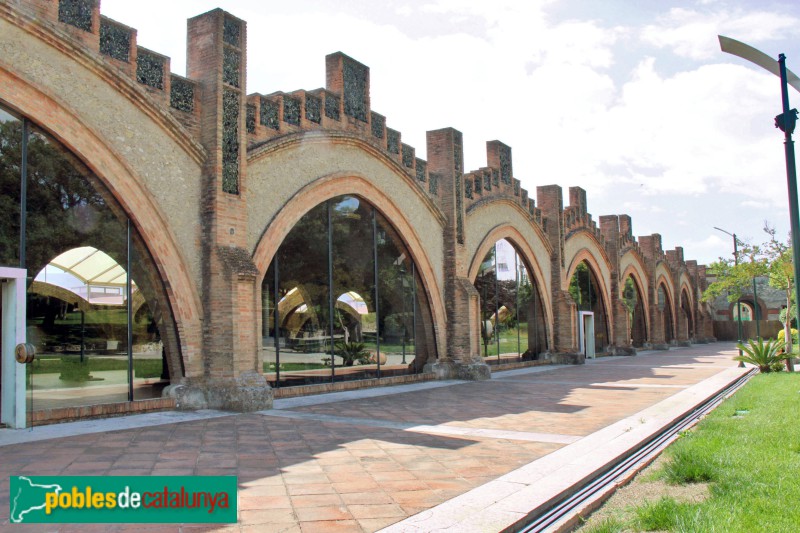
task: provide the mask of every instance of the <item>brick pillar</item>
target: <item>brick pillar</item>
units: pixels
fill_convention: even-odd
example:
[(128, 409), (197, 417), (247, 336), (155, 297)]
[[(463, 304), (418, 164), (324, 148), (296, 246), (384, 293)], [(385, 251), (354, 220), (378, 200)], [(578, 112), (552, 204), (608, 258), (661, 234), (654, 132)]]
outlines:
[(498, 169), (500, 173), (500, 179), (501, 183), (510, 186), (512, 185), (513, 175), (512, 152), (509, 146), (497, 140), (487, 142), (487, 163), (488, 167)]
[(620, 230), (619, 217), (615, 215), (600, 216), (600, 230), (605, 242), (605, 246), (608, 256), (611, 260), (610, 290), (612, 318), (611, 338), (609, 339), (612, 353), (621, 355), (625, 354), (632, 355), (637, 352), (631, 345), (629, 314), (622, 297), (620, 283), (625, 283), (620, 278), (621, 274), (619, 266), (620, 252)]
[(681, 284), (681, 277), (684, 272), (687, 272), (684, 260), (684, 253), (682, 247), (676, 247), (675, 249), (666, 251), (667, 262), (668, 262), (673, 279), (673, 285), (676, 291), (674, 304), (676, 320), (675, 328), (676, 332), (676, 341), (679, 346), (691, 346), (689, 335), (688, 316), (684, 309), (684, 295)]
[(553, 310), (553, 348), (556, 353), (569, 354), (576, 354), (578, 349), (577, 307), (568, 291), (564, 289), (565, 285), (564, 242), (563, 207), (563, 199), (561, 187), (557, 185), (537, 186), (537, 203), (544, 219), (546, 219), (545, 230), (546, 235), (553, 248), (553, 253), (551, 257), (551, 279)]
[(658, 260), (662, 258), (663, 252), (661, 245), (661, 237), (658, 233), (653, 235), (640, 237), (639, 240), (640, 248), (645, 260), (646, 270), (649, 280), (647, 290), (648, 292), (650, 324), (649, 341), (653, 349), (669, 349), (669, 345), (665, 342), (664, 319), (664, 314), (667, 310), (662, 311), (659, 309), (658, 294), (658, 288), (656, 276), (656, 267)]
[(272, 391), (258, 368), (257, 312), (260, 289), (256, 282), (259, 273), (246, 248), (247, 215), (245, 98), (246, 52), (246, 23), (219, 9), (215, 9), (188, 21), (187, 75), (201, 86), (201, 141), (208, 154), (203, 170), (204, 187), (201, 217), (203, 261), (203, 378), (193, 380), (178, 394), (181, 407), (205, 407), (247, 411), (269, 408), (272, 404)]
[(490, 379), (490, 370), (480, 356), (479, 322), (480, 318), (478, 293), (468, 278), (469, 260), (464, 245), (466, 229), (465, 225), (463, 161), (463, 144), (461, 132), (451, 128), (427, 132), (428, 171), (439, 183), (442, 208), (447, 219), (444, 235), (444, 258), (445, 300), (447, 304), (447, 354), (441, 354), (438, 361), (429, 367), (442, 379)]
[[(716, 342), (713, 331), (713, 316), (711, 312), (710, 307), (707, 303), (698, 303), (696, 317), (696, 335), (698, 342)], [(697, 265), (697, 276), (698, 294), (702, 293), (707, 288), (708, 284), (706, 277), (706, 265)]]
[(691, 322), (688, 334), (690, 342), (695, 343), (701, 342), (701, 336), (698, 329), (698, 315), (699, 311), (698, 294), (702, 293), (698, 289), (698, 265), (696, 260), (690, 260), (685, 262), (687, 272), (691, 282), (691, 293), (689, 296), (690, 299), (688, 303), (691, 311)]

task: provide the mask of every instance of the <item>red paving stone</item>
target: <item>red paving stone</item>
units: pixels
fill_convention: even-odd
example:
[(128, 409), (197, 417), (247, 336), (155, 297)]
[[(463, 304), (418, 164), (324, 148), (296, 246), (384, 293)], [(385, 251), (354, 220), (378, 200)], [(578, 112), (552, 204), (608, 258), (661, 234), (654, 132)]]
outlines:
[[(494, 437), (492, 431), (584, 436), (634, 414), (734, 365), (732, 345), (716, 344), (529, 373), (502, 373), (485, 382), (465, 383), (356, 400), (343, 400), (281, 410), (313, 417), (309, 419), (294, 419), (269, 414), (241, 414), (158, 426), (65, 437), (0, 448), (0, 476), (21, 475), (237, 475), (240, 487), (240, 518), (237, 525), (153, 526), (152, 531), (352, 531), (361, 533), (375, 531), (444, 502), (562, 448), (563, 444), (516, 439), (512, 433)], [(14, 526), (13, 531), (118, 531), (122, 526)], [(485, 435), (406, 431), (397, 424), (440, 426), (444, 430), (489, 430)], [(0, 528), (8, 530), (8, 483), (0, 484)], [(145, 531), (146, 525), (132, 528)]]

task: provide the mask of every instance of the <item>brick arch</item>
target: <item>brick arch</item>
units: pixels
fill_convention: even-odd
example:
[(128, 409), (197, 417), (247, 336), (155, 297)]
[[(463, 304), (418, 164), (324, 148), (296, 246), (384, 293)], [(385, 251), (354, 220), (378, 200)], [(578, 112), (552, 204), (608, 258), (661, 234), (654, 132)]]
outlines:
[(689, 277), (685, 271), (682, 271), (679, 279), (680, 293), (681, 297), (680, 299), (681, 303), (680, 307), (683, 308), (684, 294), (685, 293), (688, 300), (688, 309), (690, 316), (688, 317), (692, 331), (688, 332), (690, 337), (697, 335), (697, 317), (695, 295), (694, 291), (693, 291)]
[[(567, 275), (564, 284), (563, 291), (568, 291), (570, 282), (579, 264), (585, 261), (600, 286), (608, 338), (608, 343), (612, 342), (611, 336), (615, 326), (614, 317), (611, 311), (611, 296), (608, 284), (598, 261), (598, 255), (601, 260), (605, 259), (605, 254), (598, 254), (599, 248), (595, 249), (591, 249), (584, 247), (577, 251), (573, 256), (566, 270)], [(593, 243), (597, 243), (595, 239), (592, 239)]]
[(679, 280), (679, 284), (682, 292), (684, 289), (688, 294), (693, 307), (695, 303), (695, 294), (692, 289), (692, 285), (689, 276), (684, 270), (680, 275)]
[(611, 313), (611, 295), (605, 277), (604, 277), (596, 256), (591, 250), (584, 248), (574, 255), (567, 269), (566, 284), (564, 290), (568, 290), (570, 281), (575, 273), (575, 271), (580, 263), (585, 261), (589, 266), (602, 289), (603, 305), (607, 318), (609, 331), (613, 331), (613, 316)]
[(639, 296), (643, 299), (644, 318), (648, 339), (651, 331), (649, 307), (649, 297), (647, 289), (648, 286), (646, 272), (637, 257), (637, 261), (630, 263), (625, 269), (621, 278), (621, 283), (619, 283), (620, 297), (624, 288), (625, 282), (629, 276), (632, 277), (637, 285)]
[(521, 256), (527, 268), (536, 279), (537, 285), (546, 289), (539, 291), (545, 312), (545, 325), (547, 329), (547, 346), (551, 347), (553, 315), (550, 293), (547, 289), (547, 279), (544, 275), (542, 269), (537, 260), (531, 245), (516, 227), (504, 223), (492, 229), (483, 239), (472, 259), (468, 272), (468, 279), (474, 284), (478, 274), (482, 260), (497, 241), (504, 239), (509, 241)]
[(677, 318), (676, 301), (674, 288), (672, 283), (672, 279), (670, 274), (663, 262), (660, 262), (656, 268), (656, 280), (654, 297), (657, 297), (657, 291), (660, 285), (664, 285), (666, 289), (666, 294), (669, 300), (669, 310), (673, 330), (672, 333), (672, 339), (677, 339)]
[[(126, 160), (79, 118), (68, 109), (42, 91), (0, 67), (0, 100), (50, 134), (92, 171), (103, 184), (135, 226), (147, 247), (161, 280), (175, 326), (177, 337), (176, 343), (183, 361), (170, 360), (170, 371), (173, 378), (179, 377), (180, 367), (184, 368), (187, 376), (202, 374), (200, 326), (201, 304), (185, 258), (181, 251), (176, 238), (162, 211), (149, 191), (143, 178), (136, 172), (132, 163)], [(163, 332), (169, 337), (171, 332)]]
[(318, 179), (299, 190), (268, 224), (253, 253), (253, 260), (260, 273), (256, 284), (260, 286), (274, 255), (291, 230), (308, 211), (330, 198), (348, 194), (363, 198), (384, 215), (397, 231), (410, 251), (430, 303), (438, 353), (442, 354), (446, 353), (445, 331), (446, 317), (442, 292), (437, 282), (434, 269), (426, 254), (420, 238), (405, 215), (385, 192), (377, 187), (366, 178), (355, 173), (335, 173)]

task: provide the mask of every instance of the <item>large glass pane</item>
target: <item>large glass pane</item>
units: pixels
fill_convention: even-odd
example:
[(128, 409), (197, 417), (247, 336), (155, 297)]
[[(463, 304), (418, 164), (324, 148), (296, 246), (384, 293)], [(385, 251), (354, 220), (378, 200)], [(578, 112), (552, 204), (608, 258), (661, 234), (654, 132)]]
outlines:
[(20, 206), (21, 173), (22, 131), (22, 122), (0, 105), (0, 210), (3, 214), (0, 218), (0, 265), (14, 267), (19, 267)]
[(133, 371), (133, 398), (137, 400), (161, 397), (163, 389), (169, 384), (169, 374), (162, 330), (167, 330), (169, 311), (164, 297), (159, 293), (162, 288), (159, 274), (151, 261), (148, 252), (133, 227), (131, 233), (131, 259), (132, 293), (131, 303), (132, 321), (132, 343), (131, 347)]
[(28, 145), (28, 172), (26, 264), (29, 273), (28, 288), (28, 339), (37, 345), (38, 356), (32, 367), (35, 408), (48, 408), (123, 401), (128, 399), (127, 352), (126, 267), (127, 257), (126, 219), (110, 205), (107, 194), (96, 182), (90, 172), (67, 151), (41, 131), (32, 128)]
[(608, 324), (601, 290), (595, 274), (585, 261), (579, 264), (570, 282), (569, 291), (579, 311), (590, 311), (594, 313), (595, 349), (597, 353), (605, 351), (608, 346)]
[(336, 379), (347, 380), (377, 377), (378, 361), (377, 327), (375, 301), (373, 240), (373, 222), (374, 208), (365, 201), (354, 196), (343, 196), (331, 200), (332, 212), (333, 256), (333, 295), (335, 300), (334, 321), (334, 338), (336, 354)]
[(671, 301), (668, 290), (664, 284), (660, 284), (658, 290), (659, 307), (662, 311), (663, 319), (664, 339), (665, 343), (670, 343), (675, 338), (672, 314), (673, 310)]
[(281, 324), (275, 315), (277, 310), (275, 294), (276, 286), (275, 279), (276, 261), (273, 259), (262, 283), (261, 297), (262, 309), (261, 315), (262, 343), (262, 351), (260, 357), (260, 361), (264, 372), (270, 382), (276, 385), (279, 383), (279, 376), (280, 370), (277, 362), (280, 351), (285, 349), (286, 345), (280, 345), (284, 340), (275, 324)]
[(517, 309), (518, 303), (517, 294), (518, 272), (515, 266), (518, 262), (517, 252), (507, 240), (500, 240), (495, 244), (496, 272), (497, 313), (494, 319), (496, 342), (500, 361), (518, 359), (520, 354), (520, 344), (522, 336), (517, 326)]
[[(520, 269), (520, 287), (518, 297), (520, 309), (520, 329), (523, 340), (527, 335), (527, 343), (524, 339), (521, 344), (522, 358), (526, 360), (531, 359), (538, 359), (540, 355), (548, 350), (547, 339), (547, 325), (540, 285), (524, 265)], [(520, 264), (523, 264), (520, 257)]]
[(484, 358), (488, 364), (536, 359), (539, 354), (547, 350), (545, 317), (543, 311), (538, 287), (523, 258), (511, 242), (504, 239), (497, 242), (484, 258), (475, 281), (475, 286), (480, 296), (481, 321), (480, 328)]
[[(331, 357), (328, 264), (328, 203), (323, 203), (308, 212), (292, 230), (281, 245), (277, 254), (280, 277), (278, 288), (278, 333), (281, 338), (281, 352), (274, 362), (267, 360), (264, 364), (269, 378), (275, 382), (279, 370), (280, 376), (278, 386), (298, 385), (331, 381)], [(264, 279), (270, 293), (272, 279), (269, 275)]]
[(381, 352), (384, 357), (382, 369), (382, 376), (400, 375), (418, 370), (425, 362), (416, 360), (418, 354), (422, 360), (422, 354), (417, 352), (415, 321), (419, 322), (421, 312), (427, 312), (414, 303), (414, 294), (418, 282), (415, 278), (415, 267), (409, 251), (399, 234), (384, 216), (376, 213), (379, 292), (379, 315), (378, 326), (381, 342)]
[(495, 247), (492, 247), (486, 255), (479, 268), (479, 272), (474, 283), (476, 289), (480, 297), (480, 313), (481, 317), (480, 332), (484, 357), (497, 356), (497, 342), (495, 323), (496, 306), (495, 295), (496, 297), (495, 258)]
[[(365, 200), (356, 196), (347, 195), (334, 198), (312, 209), (298, 223), (280, 246), (262, 284), (262, 319), (263, 367), (269, 381), (279, 387), (342, 380), (363, 379), (421, 371), (426, 363), (436, 361), (436, 346), (428, 298), (419, 275), (401, 238), (388, 221)], [(377, 257), (379, 286), (375, 288), (375, 253)], [(331, 279), (327, 278), (329, 256), (332, 264)], [(330, 226), (331, 254), (328, 254), (328, 230)]]
[(647, 340), (645, 318), (643, 302), (638, 285), (634, 280), (632, 276), (627, 277), (623, 290), (623, 303), (626, 309), (628, 317), (629, 333), (630, 344), (635, 347), (642, 347)]

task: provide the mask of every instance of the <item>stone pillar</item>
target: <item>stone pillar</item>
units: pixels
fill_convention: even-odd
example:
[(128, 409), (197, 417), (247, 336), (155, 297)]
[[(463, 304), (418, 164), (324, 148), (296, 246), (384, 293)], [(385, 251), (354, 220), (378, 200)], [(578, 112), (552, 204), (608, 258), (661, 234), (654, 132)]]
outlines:
[(203, 171), (204, 195), (201, 210), (203, 263), (203, 338), (204, 370), (202, 378), (193, 378), (169, 391), (178, 398), (180, 408), (214, 408), (247, 412), (272, 407), (272, 391), (258, 367), (257, 311), (260, 288), (256, 282), (259, 273), (246, 248), (247, 215), (245, 98), (246, 52), (246, 23), (219, 9), (216, 9), (188, 20), (187, 75), (201, 85), (201, 141), (208, 155)]
[[(564, 240), (563, 203), (562, 188), (557, 185), (537, 186), (537, 203), (546, 222), (545, 233), (553, 249), (553, 253), (551, 257), (551, 281), (554, 323), (553, 328), (553, 347), (555, 352), (575, 356), (578, 350), (577, 307), (569, 293), (565, 288)], [(582, 356), (578, 356), (576, 360), (582, 361)]]
[(463, 160), (463, 144), (461, 132), (451, 128), (427, 132), (428, 171), (432, 178), (438, 180), (441, 193), (441, 205), (447, 219), (444, 235), (444, 260), (445, 300), (447, 304), (447, 354), (441, 354), (437, 362), (428, 367), (443, 379), (468, 379), (472, 380), (489, 379), (492, 374), (480, 355), (479, 323), (480, 318), (478, 293), (468, 278), (469, 258), (464, 248), (465, 226)]

